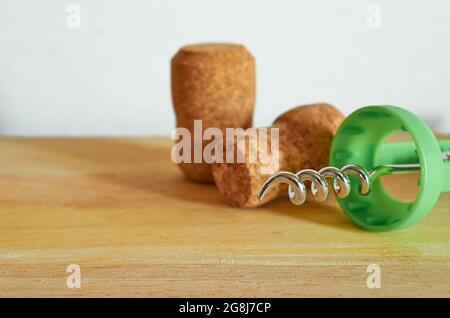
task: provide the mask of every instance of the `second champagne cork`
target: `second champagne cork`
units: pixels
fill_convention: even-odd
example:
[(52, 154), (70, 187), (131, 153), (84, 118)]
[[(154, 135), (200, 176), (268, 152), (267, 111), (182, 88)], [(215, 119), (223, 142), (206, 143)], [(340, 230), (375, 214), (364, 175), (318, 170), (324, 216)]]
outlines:
[[(173, 104), (176, 115), (176, 127), (185, 127), (194, 135), (194, 120), (202, 120), (202, 132), (209, 127), (220, 128), (223, 132), (227, 128), (247, 128), (252, 126), (253, 113), (255, 101), (255, 60), (244, 46), (236, 44), (205, 44), (189, 45), (181, 48), (171, 61), (172, 93)], [(181, 163), (180, 167), (188, 179), (200, 182), (213, 182), (211, 166), (204, 162), (194, 163), (193, 150), (190, 163)], [(191, 150), (194, 146), (194, 137), (191, 137)], [(210, 141), (203, 141), (204, 146)]]

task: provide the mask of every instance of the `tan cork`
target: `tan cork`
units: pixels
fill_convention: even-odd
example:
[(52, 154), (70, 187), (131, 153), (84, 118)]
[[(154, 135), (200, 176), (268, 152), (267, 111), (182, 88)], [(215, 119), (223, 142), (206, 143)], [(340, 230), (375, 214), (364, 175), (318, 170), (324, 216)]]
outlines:
[[(307, 168), (318, 169), (327, 166), (330, 146), (336, 131), (344, 118), (337, 108), (329, 104), (322, 103), (296, 107), (284, 113), (275, 120), (272, 127), (279, 128), (279, 170), (295, 172)], [(260, 173), (261, 163), (250, 163), (246, 160), (245, 163), (236, 163), (232, 164), (222, 163), (213, 164), (213, 174), (216, 185), (227, 202), (232, 206), (247, 207), (255, 207), (265, 204), (281, 194), (286, 192), (287, 188), (285, 185), (277, 185), (268, 192), (262, 201), (258, 200), (257, 195), (264, 182), (270, 175)], [(234, 146), (238, 148), (245, 145), (234, 142)], [(273, 168), (271, 173), (278, 172)], [(247, 160), (249, 151), (246, 151)]]
[[(252, 122), (255, 99), (255, 60), (244, 46), (236, 44), (216, 44), (207, 44), (189, 45), (181, 48), (171, 61), (172, 93), (173, 104), (176, 115), (176, 126), (188, 128), (193, 135), (193, 124), (196, 119), (202, 120), (203, 131), (209, 127), (215, 127), (220, 129), (224, 132), (226, 128), (247, 128), (252, 126)], [(206, 182), (213, 182), (210, 163), (193, 163), (193, 157), (191, 163), (181, 163), (180, 167), (186, 176), (193, 181)], [(203, 147), (210, 142), (210, 141), (203, 141)]]

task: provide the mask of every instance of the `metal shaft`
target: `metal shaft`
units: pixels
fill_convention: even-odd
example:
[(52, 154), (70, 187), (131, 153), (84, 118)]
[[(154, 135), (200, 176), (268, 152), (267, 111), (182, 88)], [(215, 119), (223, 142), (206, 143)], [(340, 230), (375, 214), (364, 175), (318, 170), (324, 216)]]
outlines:
[[(370, 170), (369, 172), (370, 178), (371, 176), (372, 181), (379, 177), (383, 175), (397, 174), (408, 173), (419, 171), (420, 171), (420, 164), (398, 164), (396, 165), (383, 165), (377, 166)], [(450, 151), (442, 153), (442, 157), (444, 161), (450, 161)]]

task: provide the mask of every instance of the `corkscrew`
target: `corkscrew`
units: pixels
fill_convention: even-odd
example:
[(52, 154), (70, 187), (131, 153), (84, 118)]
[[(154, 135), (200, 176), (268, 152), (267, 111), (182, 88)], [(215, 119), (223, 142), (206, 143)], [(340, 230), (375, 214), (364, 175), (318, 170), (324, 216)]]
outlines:
[[(307, 193), (305, 182), (311, 182), (311, 192), (315, 200), (320, 202), (326, 200), (330, 192), (327, 179), (331, 180), (333, 190), (341, 207), (354, 222), (368, 230), (383, 231), (402, 228), (413, 224), (426, 215), (437, 201), (440, 193), (450, 191), (450, 140), (437, 141), (431, 130), (423, 121), (407, 110), (393, 106), (370, 106), (359, 109), (346, 118), (339, 128), (333, 140), (330, 152), (330, 166), (319, 170), (303, 169), (296, 173), (281, 171), (274, 174), (267, 179), (261, 188), (258, 197), (261, 201), (271, 187), (280, 183), (288, 183), (288, 192), (291, 202), (296, 205), (301, 205), (306, 201)], [(419, 190), (415, 202), (406, 202), (395, 200), (385, 190), (379, 176), (391, 174), (409, 173), (415, 171), (420, 171)], [(403, 130), (411, 135), (413, 142), (394, 142), (382, 143), (383, 139), (395, 130)], [(371, 167), (368, 171), (365, 167)]]

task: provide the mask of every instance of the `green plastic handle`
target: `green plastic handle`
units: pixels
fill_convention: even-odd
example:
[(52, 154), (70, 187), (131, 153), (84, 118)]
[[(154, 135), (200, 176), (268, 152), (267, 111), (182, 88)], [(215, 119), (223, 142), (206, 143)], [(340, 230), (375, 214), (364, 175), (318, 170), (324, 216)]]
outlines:
[[(344, 212), (359, 226), (372, 231), (386, 231), (403, 228), (414, 224), (424, 217), (430, 211), (437, 201), (442, 191), (450, 191), (450, 166), (448, 162), (444, 163), (441, 151), (450, 150), (450, 140), (438, 142), (430, 128), (419, 118), (407, 110), (394, 106), (369, 106), (360, 109), (349, 115), (340, 126), (333, 141), (330, 153), (330, 165), (340, 168), (349, 164), (357, 164), (369, 170), (377, 165), (390, 164), (420, 163), (420, 180), (418, 193), (415, 201), (411, 202), (400, 201), (393, 198), (387, 192), (379, 178), (373, 180), (370, 191), (368, 195), (361, 195), (358, 190), (359, 181), (356, 175), (350, 178), (352, 185), (350, 193), (347, 197), (337, 199)], [(405, 142), (383, 143), (384, 139), (392, 132), (402, 130), (411, 134), (413, 142)]]

